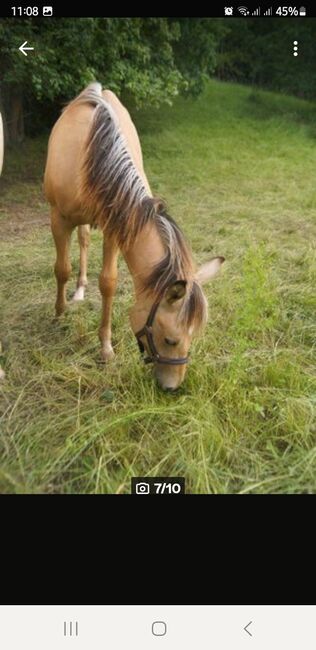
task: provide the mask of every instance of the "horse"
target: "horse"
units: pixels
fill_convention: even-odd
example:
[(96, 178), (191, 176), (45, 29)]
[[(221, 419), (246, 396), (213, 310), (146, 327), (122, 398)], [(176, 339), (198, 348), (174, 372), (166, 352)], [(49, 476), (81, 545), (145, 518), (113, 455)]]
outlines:
[(3, 125), (1, 111), (0, 113), (0, 175), (1, 175), (3, 163), (4, 145), (4, 140)]
[[(0, 113), (0, 175), (1, 177), (3, 163), (4, 145), (4, 140), (3, 125), (1, 111)], [(5, 375), (5, 373), (0, 365), (0, 380), (4, 379)], [(1, 352), (1, 341), (0, 343), (0, 354)]]
[(45, 194), (51, 207), (51, 228), (56, 248), (55, 276), (57, 281), (56, 316), (60, 316), (66, 308), (66, 285), (71, 273), (69, 253), (72, 232), (77, 226), (80, 251), (79, 273), (73, 301), (83, 301), (87, 284), (87, 262), (91, 227), (103, 231), (103, 262), (99, 280), (99, 287), (102, 298), (102, 316), (99, 332), (102, 360), (108, 362), (113, 356), (111, 325), (112, 304), (117, 284), (117, 264), (119, 252), (124, 257), (134, 284), (135, 302), (129, 313), (131, 326), (141, 351), (146, 354), (145, 363), (153, 362), (154, 374), (161, 389), (175, 391), (184, 379), (192, 337), (200, 330), (207, 320), (207, 302), (201, 286), (216, 274), (224, 261), (224, 257), (216, 257), (196, 269), (190, 248), (180, 228), (168, 213), (164, 202), (152, 194), (144, 169), (141, 146), (135, 126), (127, 110), (111, 90), (103, 90), (99, 82), (93, 82), (65, 107), (53, 128), (49, 139), (44, 181)]

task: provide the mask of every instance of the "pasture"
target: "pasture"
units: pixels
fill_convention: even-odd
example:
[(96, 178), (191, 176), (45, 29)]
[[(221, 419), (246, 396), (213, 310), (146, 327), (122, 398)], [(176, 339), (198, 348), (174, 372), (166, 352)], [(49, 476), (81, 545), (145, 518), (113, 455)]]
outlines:
[[(173, 106), (133, 113), (143, 148), (145, 168), (154, 193), (166, 199), (170, 213), (183, 228), (199, 264), (218, 254), (227, 258), (221, 272), (205, 289), (209, 304), (209, 321), (203, 335), (193, 343), (187, 377), (177, 394), (165, 394), (154, 384), (151, 368), (143, 366), (128, 320), (128, 309), (132, 302), (132, 284), (124, 261), (120, 261), (119, 282), (113, 313), (113, 339), (116, 357), (109, 365), (100, 364), (97, 332), (100, 316), (100, 299), (97, 281), (101, 265), (102, 246), (100, 233), (92, 231), (86, 302), (72, 305), (58, 322), (54, 319), (55, 281), (53, 270), (55, 252), (49, 227), (49, 209), (41, 192), (47, 138), (29, 140), (6, 155), (0, 192), (1, 258), (1, 362), (7, 377), (1, 384), (0, 493), (129, 493), (131, 476), (185, 476), (187, 493), (316, 493), (316, 382), (315, 375), (316, 293), (316, 106), (311, 102), (231, 84), (210, 81), (199, 99), (177, 99)], [(78, 263), (78, 243), (74, 236), (72, 248), (73, 275), (68, 287), (69, 297), (74, 290)]]

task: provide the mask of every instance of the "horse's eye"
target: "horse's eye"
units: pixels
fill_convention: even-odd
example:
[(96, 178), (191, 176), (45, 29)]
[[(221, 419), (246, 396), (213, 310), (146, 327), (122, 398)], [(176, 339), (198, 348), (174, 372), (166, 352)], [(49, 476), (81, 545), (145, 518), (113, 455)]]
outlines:
[(170, 339), (171, 338), (165, 338), (165, 343), (169, 345), (173, 346), (177, 345), (178, 341)]

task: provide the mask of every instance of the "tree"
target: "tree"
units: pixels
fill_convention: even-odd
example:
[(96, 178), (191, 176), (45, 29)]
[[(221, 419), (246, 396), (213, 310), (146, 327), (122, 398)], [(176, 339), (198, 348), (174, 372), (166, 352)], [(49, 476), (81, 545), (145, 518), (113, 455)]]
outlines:
[[(316, 51), (315, 47), (316, 31), (316, 23), (315, 19), (277, 18), (270, 18), (266, 20), (235, 18), (226, 22), (226, 33), (223, 33), (219, 43), (216, 70), (216, 74), (223, 79), (246, 83), (311, 99), (316, 99), (316, 78), (314, 73), (316, 65)], [(299, 57), (293, 57), (293, 43), (297, 40), (299, 44)]]
[[(138, 106), (145, 104), (158, 105), (163, 102), (170, 102), (180, 92), (201, 91), (205, 74), (213, 71), (215, 66), (216, 32), (214, 21), (208, 19), (146, 18), (94, 18), (60, 19), (32, 18), (27, 21), (23, 20), (2, 19), (0, 23), (0, 46), (2, 53), (0, 65), (0, 99), (5, 117), (7, 139), (14, 141), (22, 139), (24, 128), (23, 107), (27, 106), (27, 111), (26, 128), (29, 133), (37, 117), (41, 117), (41, 125), (45, 123), (45, 113), (49, 114), (53, 104), (59, 107), (74, 96), (89, 82), (96, 79), (120, 95), (124, 94)], [(25, 58), (17, 48), (26, 40), (36, 49)]]

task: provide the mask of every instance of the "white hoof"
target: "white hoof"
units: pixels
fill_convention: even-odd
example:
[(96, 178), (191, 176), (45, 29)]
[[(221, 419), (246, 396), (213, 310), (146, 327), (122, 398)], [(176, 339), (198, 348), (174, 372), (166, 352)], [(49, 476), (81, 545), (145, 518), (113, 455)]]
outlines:
[(78, 287), (72, 299), (73, 302), (81, 301), (84, 300), (85, 288), (84, 286), (79, 286), (81, 287)]
[(0, 367), (0, 381), (5, 379), (5, 374), (4, 370)]
[(101, 357), (104, 362), (110, 361), (115, 355), (114, 351), (110, 343), (109, 345), (101, 350)]

